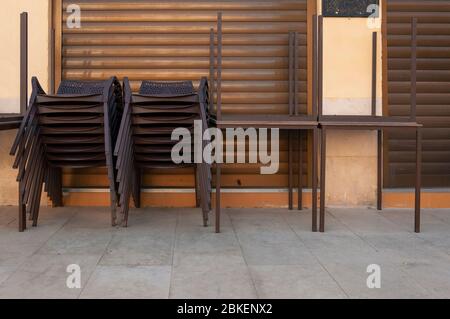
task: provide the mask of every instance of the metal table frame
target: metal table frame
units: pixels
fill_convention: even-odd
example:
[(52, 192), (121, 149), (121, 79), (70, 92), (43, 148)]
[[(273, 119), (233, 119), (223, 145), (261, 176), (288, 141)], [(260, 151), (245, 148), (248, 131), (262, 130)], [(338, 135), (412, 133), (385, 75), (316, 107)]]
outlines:
[(377, 78), (376, 74), (377, 66), (377, 33), (373, 32), (372, 77), (372, 114), (369, 116), (347, 116), (333, 115), (331, 116), (323, 115), (323, 17), (319, 15), (318, 19), (319, 49), (317, 58), (319, 62), (318, 79), (318, 92), (319, 122), (321, 133), (320, 185), (321, 196), (320, 197), (319, 232), (325, 232), (325, 200), (326, 178), (326, 150), (327, 146), (326, 139), (328, 129), (339, 130), (377, 130), (377, 209), (382, 211), (382, 202), (383, 140), (383, 131), (391, 129), (407, 129), (416, 131), (416, 168), (415, 191), (415, 199), (414, 232), (420, 232), (420, 215), (421, 211), (420, 204), (421, 180), (422, 150), (422, 125), (417, 123), (416, 117), (417, 93), (416, 87), (417, 77), (417, 19), (413, 17), (412, 24), (412, 31), (411, 42), (412, 46), (411, 67), (411, 113), (409, 118), (398, 118), (376, 115), (376, 86)]
[[(215, 41), (214, 30), (211, 29), (210, 65), (211, 93), (211, 103), (214, 98), (214, 90), (216, 90), (217, 98), (216, 121), (217, 128), (223, 129), (230, 128), (261, 128), (287, 130), (289, 133), (289, 182), (289, 208), (293, 210), (293, 132), (298, 131), (299, 141), (299, 148), (298, 201), (298, 209), (302, 210), (303, 206), (302, 193), (303, 193), (302, 178), (303, 173), (302, 166), (302, 131), (312, 131), (313, 135), (312, 152), (312, 231), (317, 232), (317, 212), (318, 194), (317, 190), (318, 178), (318, 169), (317, 165), (318, 155), (319, 126), (317, 120), (317, 105), (313, 105), (313, 115), (303, 115), (299, 114), (298, 100), (298, 40), (296, 32), (289, 32), (289, 114), (283, 115), (222, 115), (221, 106), (222, 102), (221, 89), (222, 67), (222, 14), (219, 12), (217, 23), (217, 62), (215, 60)], [(220, 233), (221, 205), (221, 164), (216, 162), (216, 232)], [(213, 67), (217, 64), (217, 74)], [(214, 84), (216, 78), (217, 89)]]

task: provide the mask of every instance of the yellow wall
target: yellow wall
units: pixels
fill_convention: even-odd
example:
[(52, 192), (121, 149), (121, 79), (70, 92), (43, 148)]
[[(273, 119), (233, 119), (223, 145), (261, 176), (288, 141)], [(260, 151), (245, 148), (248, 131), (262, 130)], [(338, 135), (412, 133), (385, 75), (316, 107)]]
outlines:
[[(20, 111), (19, 100), (19, 58), (20, 50), (19, 41), (20, 13), (27, 10), (29, 14), (29, 75), (37, 75), (45, 90), (47, 88), (49, 71), (48, 46), (49, 22), (49, 0), (4, 0), (1, 2), (2, 8), (0, 11), (0, 43), (2, 43), (2, 48), (0, 51), (0, 68), (1, 72), (0, 81), (0, 113), (16, 113)], [(9, 156), (9, 151), (16, 131), (0, 131), (0, 205), (17, 205), (17, 184), (15, 180), (17, 172), (11, 168), (13, 161), (13, 157)]]
[[(381, 30), (369, 28), (367, 18), (324, 18), (324, 114), (333, 115), (370, 115), (371, 111), (372, 41), (372, 32), (378, 31), (377, 113), (381, 114), (382, 79), (381, 74), (382, 61), (381, 52)], [(331, 206), (352, 205), (350, 206), (374, 205), (376, 197), (376, 150), (376, 133), (364, 131), (329, 131), (327, 141), (327, 186), (326, 193), (327, 205)], [(321, 1), (318, 1), (319, 9)]]
[(48, 38), (49, 32), (49, 0), (1, 0), (0, 20), (1, 24), (0, 33), (0, 40), (2, 44), (2, 50), (0, 50), (0, 68), (1, 72), (0, 81), (0, 113), (16, 113), (20, 111), (19, 100), (19, 60), (20, 48), (19, 43), (20, 17), (20, 13), (27, 10), (29, 14), (29, 74), (38, 76), (45, 90), (48, 84), (49, 66), (49, 44)]

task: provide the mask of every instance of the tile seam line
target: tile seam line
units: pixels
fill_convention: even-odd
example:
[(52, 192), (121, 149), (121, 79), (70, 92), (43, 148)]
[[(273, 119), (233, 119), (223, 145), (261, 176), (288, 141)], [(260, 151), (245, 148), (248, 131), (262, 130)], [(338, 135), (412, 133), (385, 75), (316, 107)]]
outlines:
[(103, 252), (99, 258), (98, 258), (97, 262), (94, 267), (93, 271), (91, 273), (88, 277), (85, 284), (80, 291), (77, 297), (77, 299), (80, 299), (81, 298), (84, 291), (92, 277), (95, 272), (100, 265), (100, 263), (105, 255), (111, 243), (115, 237), (117, 232), (115, 231), (114, 231)]
[(303, 245), (309, 252), (318, 263), (320, 266), (336, 284), (338, 287), (346, 297), (347, 299), (351, 299), (349, 295), (343, 288), (340, 284), (322, 263), (320, 260), (305, 243), (302, 239), (292, 227), (288, 221), (287, 222), (285, 214), (281, 214), (283, 215), (283, 219), (288, 226), (294, 234)]
[[(352, 230), (348, 225), (344, 223), (330, 212), (330, 216), (331, 215), (340, 223), (351, 232), (354, 234), (364, 242), (370, 247), (375, 250), (376, 253), (380, 253), (380, 250), (370, 243), (357, 233)], [(393, 265), (393, 266), (415, 283), (425, 291), (429, 292), (431, 295), (435, 296), (434, 292), (429, 289), (425, 287), (417, 281), (416, 282), (415, 278), (405, 271), (403, 269), (400, 265)], [(377, 214), (385, 219), (390, 223), (396, 226), (398, 226), (398, 225), (381, 214)], [(406, 232), (414, 235), (418, 238), (423, 240), (425, 243), (429, 243), (426, 240), (421, 238), (414, 233), (408, 230), (406, 230)], [(431, 247), (435, 248), (433, 245)]]
[[(443, 250), (438, 246), (433, 243), (433, 242), (428, 239), (421, 236), (422, 232), (418, 234), (405, 227), (406, 228), (404, 230), (408, 233), (413, 235), (417, 238), (423, 241), (423, 243), (425, 243), (438, 252), (446, 256), (446, 257), (450, 257), (450, 252), (445, 251), (447, 250)], [(382, 217), (397, 225), (403, 229), (403, 227), (392, 220), (385, 216), (380, 214)], [(442, 222), (447, 224), (446, 222), (436, 217), (432, 214), (433, 217)]]
[(27, 261), (27, 260), (35, 255), (41, 249), (46, 245), (51, 238), (52, 238), (63, 228), (73, 219), (76, 214), (75, 211), (68, 219), (67, 221), (66, 221), (46, 240), (32, 253), (26, 257), (24, 261), (4, 280), (0, 283), (0, 287), (4, 285), (10, 278), (12, 278)]
[(230, 222), (231, 228), (239, 246), (242, 256), (246, 266), (247, 271), (249, 275), (250, 279), (252, 283), (252, 286), (255, 292), (256, 298), (256, 299), (260, 299), (260, 298), (251, 270), (245, 257), (245, 255), (240, 241), (238, 236), (234, 225), (231, 217), (228, 212), (226, 212), (226, 216), (227, 216)]
[(170, 278), (168, 295), (168, 299), (169, 299), (173, 298), (171, 297), (173, 289), (174, 273), (175, 254), (177, 246), (178, 231), (179, 221), (179, 212), (177, 209), (176, 220), (176, 221), (174, 233), (174, 242), (172, 246), (172, 254), (171, 269)]

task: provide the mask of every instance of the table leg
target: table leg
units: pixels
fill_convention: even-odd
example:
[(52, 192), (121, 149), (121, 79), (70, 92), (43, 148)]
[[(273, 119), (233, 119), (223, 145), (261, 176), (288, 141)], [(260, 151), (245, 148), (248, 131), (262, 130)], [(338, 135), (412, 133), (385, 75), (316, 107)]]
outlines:
[(289, 210), (293, 210), (293, 152), (292, 148), (293, 144), (293, 137), (292, 132), (290, 129), (288, 132), (288, 192), (289, 200), (288, 198), (289, 204)]
[(303, 153), (302, 136), (302, 132), (300, 129), (298, 132), (298, 144), (299, 150), (298, 171), (298, 210), (302, 210), (303, 208), (303, 191), (302, 182), (303, 176)]
[(378, 147), (377, 154), (377, 210), (382, 210), (382, 191), (383, 185), (382, 185), (383, 163), (383, 155), (382, 151), (383, 147), (383, 129), (382, 131), (381, 129), (377, 131), (377, 149)]
[(220, 233), (221, 209), (221, 168), (219, 163), (217, 161), (216, 166), (216, 223), (215, 228), (216, 233)]
[(415, 193), (415, 232), (418, 233), (420, 232), (421, 220), (421, 180), (422, 158), (422, 133), (421, 128), (417, 128), (416, 133), (416, 170)]
[(314, 127), (313, 131), (312, 156), (312, 231), (317, 233), (317, 213), (318, 193), (317, 189), (318, 175), (317, 163), (318, 161), (318, 137), (319, 129)]
[(320, 163), (321, 161), (320, 168), (320, 212), (319, 231), (324, 233), (325, 229), (325, 194), (326, 192), (325, 187), (326, 175), (325, 177), (326, 171), (326, 129), (322, 127), (321, 134), (321, 156)]

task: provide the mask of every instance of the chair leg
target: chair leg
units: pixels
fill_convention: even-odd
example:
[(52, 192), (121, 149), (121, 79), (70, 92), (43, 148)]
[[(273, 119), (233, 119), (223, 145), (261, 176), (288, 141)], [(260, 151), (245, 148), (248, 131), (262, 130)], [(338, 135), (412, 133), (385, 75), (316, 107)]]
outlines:
[(39, 177), (35, 192), (36, 192), (34, 200), (32, 204), (33, 227), (36, 227), (38, 223), (39, 212), (40, 208), (42, 193), (44, 174), (45, 169), (42, 169), (42, 170)]
[(110, 189), (110, 196), (111, 206), (110, 204), (111, 210), (111, 223), (112, 227), (117, 226), (117, 192), (115, 184), (114, 176), (115, 176), (112, 165), (109, 165), (108, 168), (109, 174), (108, 172), (109, 177)]
[(417, 128), (416, 133), (416, 170), (415, 193), (415, 232), (420, 234), (421, 228), (421, 184), (422, 162), (422, 133), (421, 128)]
[(61, 207), (63, 206), (63, 202), (62, 183), (62, 169), (60, 168), (54, 168), (55, 172), (56, 186), (55, 190), (56, 190), (54, 207)]
[(318, 193), (318, 188), (317, 190), (318, 184), (318, 143), (319, 143), (318, 139), (319, 129), (314, 127), (313, 131), (312, 156), (312, 231), (317, 233), (317, 215)]
[(326, 192), (325, 188), (326, 174), (326, 129), (322, 127), (321, 136), (321, 146), (320, 173), (321, 171), (320, 180), (320, 210), (319, 229), (320, 233), (325, 231), (325, 200)]
[(19, 212), (18, 218), (19, 224), (18, 226), (19, 232), (24, 232), (27, 226), (26, 215), (26, 206), (23, 202), (22, 187), (22, 182), (19, 182)]
[(135, 171), (135, 175), (133, 191), (133, 195), (134, 203), (136, 208), (140, 208), (141, 206), (141, 197), (140, 199), (141, 194), (139, 193), (141, 193), (140, 188), (141, 190), (141, 169), (139, 168), (137, 168), (133, 171)]
[(377, 210), (381, 211), (382, 209), (382, 195), (383, 197), (382, 191), (383, 187), (382, 183), (383, 165), (383, 151), (382, 153), (383, 145), (383, 129), (382, 131), (381, 129), (377, 131), (377, 149), (378, 147), (377, 154)]
[(195, 169), (194, 178), (195, 176), (195, 194), (196, 206), (197, 208), (200, 207), (201, 203), (201, 199), (199, 182), (201, 177), (198, 175), (200, 174), (198, 166), (196, 166)]
[(303, 180), (302, 182), (303, 176), (303, 153), (302, 136), (302, 132), (300, 129), (298, 132), (298, 145), (299, 149), (298, 170), (298, 210), (302, 210), (303, 208)]
[(206, 180), (207, 180), (206, 164), (202, 163), (203, 164), (197, 164), (196, 167), (197, 182), (196, 183), (198, 186), (198, 192), (200, 197), (199, 202), (200, 200), (199, 207), (200, 206), (202, 210), (203, 222), (204, 227), (208, 227), (209, 213), (209, 206), (207, 186)]

